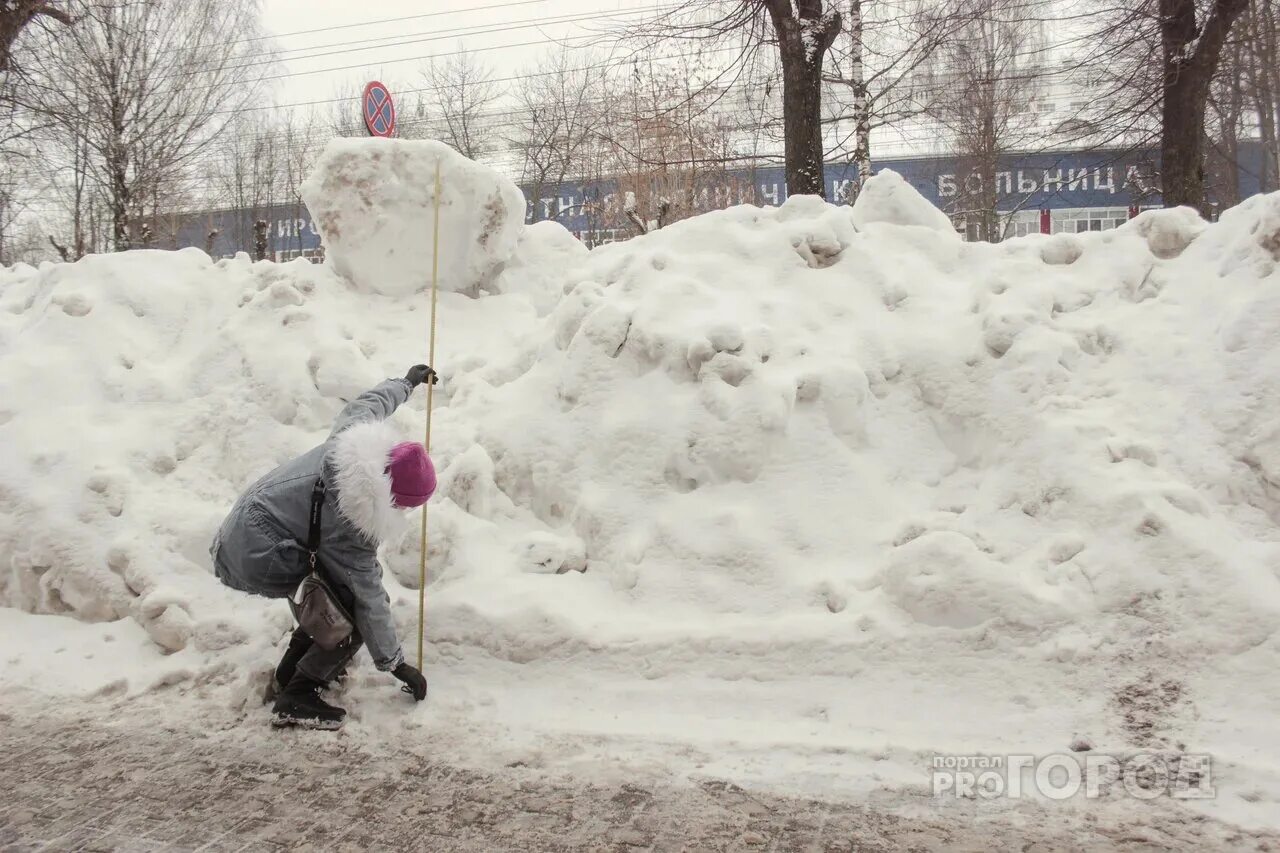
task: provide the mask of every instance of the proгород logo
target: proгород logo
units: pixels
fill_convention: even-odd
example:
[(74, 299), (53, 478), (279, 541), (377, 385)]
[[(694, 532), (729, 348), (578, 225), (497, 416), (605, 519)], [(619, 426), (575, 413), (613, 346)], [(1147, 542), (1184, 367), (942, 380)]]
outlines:
[(1018, 798), (1030, 791), (1050, 799), (1061, 800), (1076, 796), (1091, 798), (1120, 795), (1149, 800), (1162, 796), (1183, 799), (1206, 799), (1215, 797), (1211, 774), (1211, 760), (1208, 754), (1138, 752), (1125, 755), (1068, 752), (1038, 756), (1026, 754), (992, 755), (935, 755), (931, 764), (932, 792), (935, 797), (980, 798)]

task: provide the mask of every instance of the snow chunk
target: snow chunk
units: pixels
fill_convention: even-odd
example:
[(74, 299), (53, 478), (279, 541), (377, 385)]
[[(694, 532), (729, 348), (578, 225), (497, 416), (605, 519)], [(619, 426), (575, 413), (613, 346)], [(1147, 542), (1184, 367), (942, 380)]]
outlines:
[(917, 622), (928, 626), (961, 629), (972, 628), (994, 619), (1029, 625), (1041, 624), (1047, 616), (1040, 605), (1022, 589), (1008, 571), (980, 551), (973, 541), (957, 533), (934, 531), (909, 541), (897, 550), (883, 575), (883, 588), (890, 600), (909, 614)]
[(495, 275), (514, 249), (523, 225), (525, 201), (515, 184), (492, 169), (469, 160), (444, 144), (433, 140), (333, 139), (326, 147), (309, 179), (302, 186), (302, 196), (320, 229), (329, 265), (364, 292), (403, 296), (428, 288), (431, 280), (435, 166), (441, 164), (439, 281), (442, 289), (474, 294)]
[(1119, 232), (1137, 233), (1145, 240), (1151, 253), (1162, 260), (1178, 257), (1205, 229), (1208, 224), (1189, 206), (1170, 209), (1144, 211), (1120, 227)]
[(898, 225), (924, 227), (943, 233), (958, 241), (959, 236), (947, 215), (933, 205), (897, 173), (885, 168), (869, 178), (854, 203), (852, 212), (854, 224), (860, 229), (871, 223), (886, 223)]
[(1224, 226), (1206, 234), (1202, 242), (1206, 253), (1221, 256), (1217, 271), (1222, 276), (1240, 270), (1259, 279), (1267, 278), (1280, 264), (1280, 191), (1263, 196), (1254, 196), (1221, 214), (1220, 224)]
[(545, 315), (554, 309), (564, 294), (564, 277), (575, 265), (587, 256), (588, 248), (560, 223), (546, 220), (523, 227), (513, 256), (508, 261), (492, 287), (496, 292), (521, 295), (530, 300), (540, 315)]
[(1066, 233), (1059, 233), (1046, 238), (1040, 241), (1040, 251), (1043, 261), (1050, 265), (1069, 265), (1076, 262), (1083, 253), (1083, 246), (1078, 238), (1074, 235)]

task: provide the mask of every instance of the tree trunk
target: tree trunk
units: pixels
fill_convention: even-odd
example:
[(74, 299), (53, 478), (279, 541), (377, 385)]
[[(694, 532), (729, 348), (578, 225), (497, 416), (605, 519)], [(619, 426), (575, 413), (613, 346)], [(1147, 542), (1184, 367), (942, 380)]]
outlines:
[(0, 191), (0, 267), (9, 266), (9, 261), (5, 236), (7, 228), (3, 227), (7, 221), (8, 211), (8, 202), (7, 195), (2, 191)]
[(840, 13), (823, 14), (821, 0), (797, 0), (798, 11), (793, 11), (791, 0), (768, 0), (768, 7), (777, 37), (783, 75), (784, 150), (787, 193), (824, 195), (823, 147), (821, 117), (822, 66), (825, 53), (838, 34), (841, 24)]
[(112, 164), (110, 174), (111, 196), (112, 232), (115, 251), (127, 251), (130, 247), (130, 218), (128, 208), (130, 192), (127, 183), (125, 165), (117, 160)]
[(1162, 135), (1162, 190), (1165, 207), (1189, 206), (1206, 213), (1203, 148), (1205, 107), (1212, 78), (1217, 68), (1223, 45), (1233, 23), (1247, 5), (1248, 0), (1215, 0), (1202, 28), (1197, 26), (1195, 0), (1159, 0), (1163, 66)]
[(820, 78), (813, 74), (811, 66), (806, 62), (784, 54), (782, 66), (784, 79), (783, 92), (785, 176), (788, 194), (824, 194), (823, 150), (820, 120)]
[(849, 12), (852, 48), (850, 80), (854, 95), (853, 111), (855, 124), (855, 138), (854, 161), (856, 176), (847, 200), (851, 204), (861, 192), (872, 171), (870, 136), (871, 127), (870, 104), (866, 82), (863, 55), (864, 26), (862, 12), (862, 0), (850, 0)]
[(267, 221), (263, 219), (258, 219), (254, 224), (254, 257), (256, 261), (263, 261), (266, 259), (268, 244), (268, 229), (269, 225)]
[(1185, 205), (1200, 209), (1204, 206), (1204, 176), (1203, 140), (1204, 114), (1203, 101), (1197, 95), (1197, 87), (1189, 85), (1172, 87), (1166, 84), (1162, 117), (1162, 160), (1161, 167), (1163, 200), (1166, 207)]
[(1231, 57), (1234, 81), (1229, 90), (1229, 97), (1224, 117), (1222, 139), (1224, 159), (1224, 187), (1219, 199), (1224, 208), (1233, 206), (1241, 202), (1240, 171), (1240, 132), (1244, 108), (1244, 91), (1239, 78), (1245, 63), (1241, 47), (1237, 44), (1233, 48)]
[(112, 234), (115, 251), (125, 251), (130, 249), (130, 225), (129, 206), (131, 194), (128, 178), (128, 151), (124, 142), (124, 105), (118, 102), (111, 105), (111, 121), (112, 135), (108, 150), (107, 166), (109, 175), (110, 203), (112, 219)]
[(65, 245), (59, 244), (53, 235), (48, 235), (49, 241), (58, 253), (63, 262), (67, 262), (71, 260), (70, 251)]
[(42, 0), (16, 0), (16, 2), (6, 3), (0, 8), (0, 73), (8, 73), (11, 69), (11, 48), (23, 29), (37, 17), (43, 15), (57, 20), (66, 25), (72, 24), (72, 18), (64, 11), (56, 8)]
[(83, 143), (75, 140), (73, 159), (73, 204), (72, 215), (74, 259), (78, 260), (85, 255), (84, 213), (85, 194), (88, 177), (87, 171), (88, 165), (88, 153)]

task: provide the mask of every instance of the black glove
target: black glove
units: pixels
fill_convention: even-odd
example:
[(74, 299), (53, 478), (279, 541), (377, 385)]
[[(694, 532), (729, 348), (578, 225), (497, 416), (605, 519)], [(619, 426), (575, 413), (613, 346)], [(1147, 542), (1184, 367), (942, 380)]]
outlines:
[(392, 673), (394, 677), (405, 683), (401, 690), (412, 695), (416, 701), (423, 701), (427, 694), (427, 681), (420, 671), (407, 663), (401, 663)]
[(429, 366), (420, 364), (411, 367), (405, 377), (405, 379), (412, 387), (416, 387), (428, 381), (433, 385), (438, 383), (439, 378), (435, 371)]

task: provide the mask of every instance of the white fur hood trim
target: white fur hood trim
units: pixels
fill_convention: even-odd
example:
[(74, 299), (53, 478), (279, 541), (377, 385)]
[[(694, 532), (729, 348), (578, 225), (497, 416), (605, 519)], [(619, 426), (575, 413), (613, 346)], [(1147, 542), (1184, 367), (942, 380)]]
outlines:
[(333, 481), (339, 513), (367, 538), (376, 544), (392, 541), (404, 535), (408, 527), (406, 512), (394, 506), (391, 479), (386, 470), (391, 449), (403, 439), (389, 423), (382, 421), (356, 424), (344, 430), (332, 440), (328, 461), (334, 473)]

